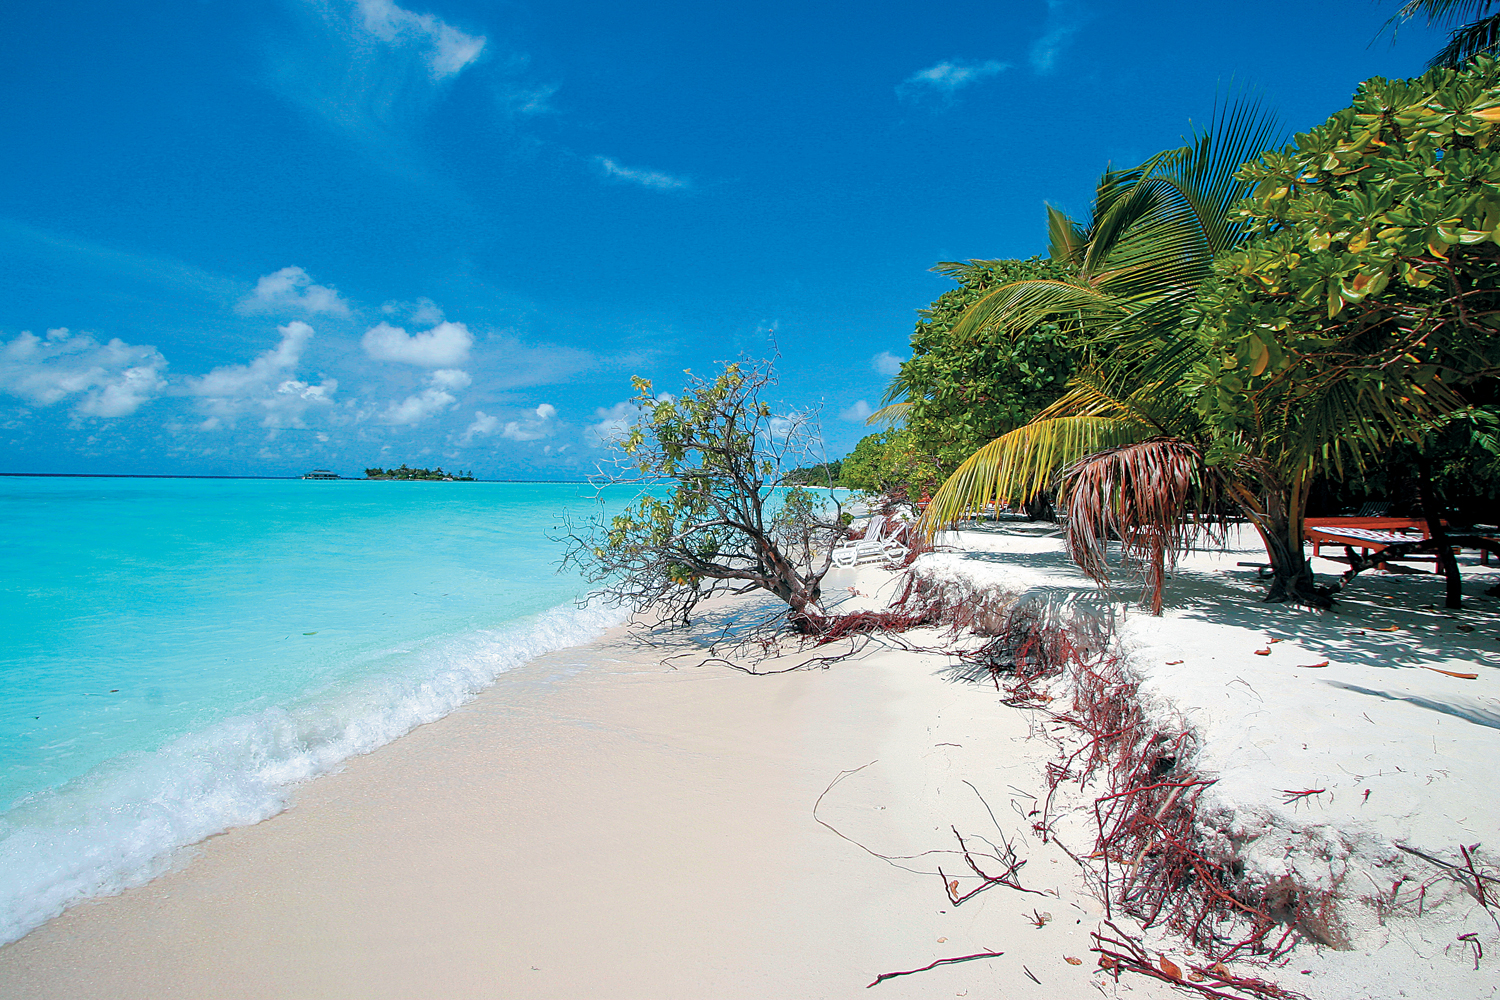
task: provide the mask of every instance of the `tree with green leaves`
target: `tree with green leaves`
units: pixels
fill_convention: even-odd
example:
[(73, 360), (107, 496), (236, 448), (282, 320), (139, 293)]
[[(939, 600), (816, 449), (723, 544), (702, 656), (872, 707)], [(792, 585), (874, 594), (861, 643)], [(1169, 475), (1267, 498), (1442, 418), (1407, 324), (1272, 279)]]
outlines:
[(1246, 468), (1286, 485), (1283, 504), (1263, 505), (1245, 496), (1241, 505), (1266, 538), (1273, 563), (1297, 593), (1312, 585), (1301, 547), (1307, 495), (1319, 470), (1360, 469), (1402, 441), (1420, 447), (1441, 427), (1471, 408), (1474, 385), (1500, 373), (1500, 61), (1479, 55), (1463, 71), (1440, 68), (1408, 81), (1369, 80), (1360, 86), (1352, 105), (1283, 149), (1246, 166), (1241, 175), (1256, 186), (1241, 212), (1250, 224), (1251, 242), (1224, 257), (1187, 324), (1201, 337), (1204, 354), (1190, 376), (1198, 408), (1213, 438), (1207, 459), (1218, 468)]
[(841, 459), (792, 469), (784, 473), (779, 481), (779, 485), (788, 486), (802, 486), (832, 488), (837, 485), (841, 472)]
[(618, 443), (620, 450), (614, 469), (596, 482), (601, 489), (636, 488), (638, 497), (622, 513), (569, 529), (564, 565), (575, 567), (614, 601), (685, 623), (697, 603), (716, 592), (765, 590), (787, 603), (790, 624), (801, 633), (818, 631), (824, 621), (821, 582), (830, 567), (832, 546), (846, 535), (838, 498), (797, 486), (775, 489), (784, 472), (804, 463), (821, 444), (809, 413), (775, 414), (762, 396), (775, 382), (770, 362), (729, 365), (711, 379), (691, 375), (681, 396), (657, 395), (650, 380), (633, 378), (640, 417)]
[(944, 477), (981, 445), (1028, 422), (1039, 410), (1059, 397), (1078, 360), (1060, 324), (1044, 321), (1029, 329), (990, 337), (955, 337), (952, 330), (970, 308), (998, 287), (1026, 280), (1059, 280), (1067, 274), (1066, 266), (1035, 257), (1027, 260), (1002, 260), (941, 263), (932, 269), (957, 281), (958, 287), (945, 292), (922, 312), (911, 338), (911, 357), (904, 362), (885, 393), (885, 405), (870, 421), (901, 420), (908, 431), (906, 444), (930, 458), (934, 471)]
[(841, 487), (877, 494), (900, 500), (909, 498), (915, 490), (918, 494), (939, 479), (936, 463), (931, 455), (919, 450), (913, 442), (909, 428), (893, 427), (885, 431), (865, 436), (843, 461), (839, 483)]

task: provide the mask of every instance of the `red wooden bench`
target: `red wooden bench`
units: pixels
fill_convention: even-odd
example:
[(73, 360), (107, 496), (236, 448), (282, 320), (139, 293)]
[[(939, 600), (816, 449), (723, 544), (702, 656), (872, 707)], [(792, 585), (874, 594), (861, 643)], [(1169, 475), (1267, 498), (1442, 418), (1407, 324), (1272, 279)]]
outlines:
[[(1392, 545), (1431, 537), (1425, 519), (1415, 519), (1388, 517), (1326, 517), (1305, 519), (1304, 537), (1313, 544), (1313, 556), (1318, 557), (1322, 544), (1360, 549), (1362, 553), (1379, 552)], [(1489, 551), (1481, 548), (1481, 561), (1488, 566)], [(1436, 558), (1407, 556), (1403, 558)], [(1448, 524), (1445, 520), (1442, 525), (1447, 528)]]

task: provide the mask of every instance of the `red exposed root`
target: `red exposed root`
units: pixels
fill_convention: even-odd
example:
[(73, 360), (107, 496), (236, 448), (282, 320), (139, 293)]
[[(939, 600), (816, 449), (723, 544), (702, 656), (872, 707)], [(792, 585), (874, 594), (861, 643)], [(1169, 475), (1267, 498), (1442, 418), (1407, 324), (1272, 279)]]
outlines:
[[(1147, 927), (1162, 923), (1198, 946), (1216, 963), (1251, 953), (1276, 958), (1292, 947), (1298, 931), (1325, 944), (1342, 944), (1332, 912), (1332, 892), (1308, 893), (1287, 877), (1264, 887), (1243, 879), (1233, 861), (1207, 853), (1198, 826), (1199, 799), (1212, 782), (1189, 766), (1195, 743), (1189, 731), (1163, 731), (1143, 713), (1137, 682), (1120, 658), (1100, 640), (1100, 627), (1081, 619), (1058, 625), (1037, 611), (1019, 608), (1000, 637), (971, 658), (982, 671), (987, 670), (997, 683), (1005, 676), (1008, 704), (1040, 706), (1050, 700), (1041, 682), (1062, 675), (1070, 680), (1072, 707), (1052, 720), (1076, 731), (1083, 743), (1046, 765), (1049, 790), (1036, 830), (1050, 838), (1053, 796), (1066, 780), (1102, 788), (1092, 804), (1097, 836), (1089, 861), (1108, 915), (1119, 909)], [(1285, 929), (1277, 938), (1269, 937), (1279, 925)]]
[(886, 610), (857, 612), (845, 615), (830, 616), (821, 620), (815, 636), (816, 644), (827, 644), (859, 633), (898, 633), (925, 627), (943, 627), (955, 632), (964, 630), (990, 636), (1006, 617), (1009, 601), (1003, 597), (998, 599), (986, 592), (966, 592), (939, 585), (908, 575), (901, 593)]
[(1095, 943), (1094, 951), (1100, 955), (1099, 965), (1118, 980), (1121, 972), (1130, 971), (1161, 980), (1181, 989), (1196, 991), (1202, 995), (1223, 1000), (1245, 1000), (1249, 997), (1266, 998), (1273, 1000), (1308, 1000), (1304, 995), (1259, 978), (1234, 975), (1220, 963), (1190, 967), (1191, 977), (1182, 977), (1152, 963), (1149, 955), (1139, 942), (1123, 932), (1113, 922), (1106, 920), (1106, 924), (1115, 935), (1110, 936), (1098, 931), (1092, 933)]

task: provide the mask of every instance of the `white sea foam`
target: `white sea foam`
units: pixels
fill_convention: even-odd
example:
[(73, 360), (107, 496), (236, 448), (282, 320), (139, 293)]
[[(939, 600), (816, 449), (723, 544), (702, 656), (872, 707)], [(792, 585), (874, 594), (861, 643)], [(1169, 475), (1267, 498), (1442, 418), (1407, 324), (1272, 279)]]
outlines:
[(391, 654), (392, 670), (349, 686), (326, 689), (295, 703), (229, 719), (177, 739), (154, 752), (114, 760), (63, 786), (27, 796), (0, 817), (0, 945), (14, 941), (77, 901), (140, 885), (169, 868), (175, 851), (230, 828), (259, 822), (283, 810), (295, 784), (331, 770), (352, 756), (369, 752), (471, 700), (500, 675), (544, 653), (587, 641), (625, 619), (622, 610), (594, 605), (587, 608), (560, 607), (500, 631), (482, 631)]

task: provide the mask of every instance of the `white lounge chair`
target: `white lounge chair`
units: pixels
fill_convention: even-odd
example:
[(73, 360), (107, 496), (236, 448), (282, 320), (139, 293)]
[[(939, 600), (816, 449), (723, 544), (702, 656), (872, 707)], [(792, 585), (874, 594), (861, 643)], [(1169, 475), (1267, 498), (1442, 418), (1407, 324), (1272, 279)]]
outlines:
[(897, 539), (886, 535), (891, 519), (877, 515), (871, 518), (864, 538), (842, 543), (832, 550), (832, 564), (838, 567), (852, 567), (866, 562), (877, 561), (885, 562), (904, 558), (909, 549)]

